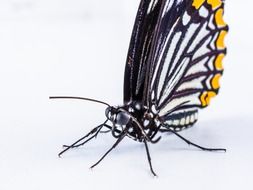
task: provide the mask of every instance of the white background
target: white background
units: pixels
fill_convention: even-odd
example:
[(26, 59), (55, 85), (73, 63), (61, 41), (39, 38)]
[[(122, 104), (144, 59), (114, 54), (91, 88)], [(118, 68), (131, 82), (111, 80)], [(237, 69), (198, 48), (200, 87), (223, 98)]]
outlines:
[(99, 0), (95, 1), (81, 0), (0, 0), (0, 190), (6, 190), (23, 189), (27, 190), (58, 189), (64, 190), (75, 189), (186, 189), (240, 189), (247, 190), (253, 188), (252, 180), (253, 172), (253, 121), (252, 101), (253, 91), (252, 56), (253, 52), (252, 25), (252, 4), (250, 0), (242, 1), (230, 0), (226, 1), (225, 19), (230, 26), (230, 32), (226, 39), (226, 43), (228, 47), (228, 55), (224, 61), (225, 72), (221, 82), (222, 87), (219, 96), (212, 101), (212, 105), (207, 109), (201, 111), (199, 121), (196, 126), (181, 133), (189, 139), (202, 145), (214, 147), (224, 147), (228, 149), (227, 153), (203, 152), (187, 145), (173, 135), (165, 136), (158, 144), (150, 146), (153, 165), (159, 177), (154, 179), (150, 173), (146, 157), (144, 146), (126, 139), (99, 165), (91, 171), (88, 167), (96, 162), (115, 140), (110, 134), (102, 135), (86, 146), (66, 153), (61, 159), (57, 157), (57, 153), (62, 150), (60, 145), (72, 142), (86, 133), (105, 119), (104, 112), (104, 106), (76, 100), (48, 100), (49, 95), (67, 95), (91, 97), (106, 101), (113, 105), (122, 104), (123, 94), (123, 82), (124, 66), (132, 28), (139, 0)]

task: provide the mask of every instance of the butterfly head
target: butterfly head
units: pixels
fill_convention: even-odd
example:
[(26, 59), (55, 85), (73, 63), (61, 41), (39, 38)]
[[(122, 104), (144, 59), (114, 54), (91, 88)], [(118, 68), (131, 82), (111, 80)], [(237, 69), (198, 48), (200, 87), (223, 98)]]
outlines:
[(130, 120), (131, 117), (129, 113), (119, 108), (114, 107), (110, 106), (105, 110), (105, 114), (108, 120), (109, 120), (113, 123), (117, 125), (123, 126), (128, 124)]

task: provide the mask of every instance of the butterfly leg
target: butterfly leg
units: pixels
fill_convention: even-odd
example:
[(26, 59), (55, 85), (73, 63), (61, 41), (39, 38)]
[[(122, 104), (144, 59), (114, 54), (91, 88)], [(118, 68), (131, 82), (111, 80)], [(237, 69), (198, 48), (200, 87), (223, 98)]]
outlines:
[(160, 132), (170, 132), (174, 134), (178, 137), (184, 141), (188, 144), (198, 148), (205, 151), (222, 151), (226, 152), (226, 149), (222, 148), (209, 148), (198, 145), (188, 140), (182, 136), (180, 135), (176, 132), (172, 130), (168, 129), (161, 129)]
[(100, 133), (108, 133), (112, 131), (109, 129), (106, 130), (104, 130), (102, 131), (101, 129)]
[[(112, 134), (115, 138), (119, 138), (120, 134), (121, 136), (122, 131), (119, 130), (112, 127), (112, 126), (105, 124), (104, 126), (109, 129), (105, 132), (107, 133), (108, 132), (112, 132)], [(101, 131), (101, 133), (104, 133), (104, 131)]]
[(93, 131), (91, 131), (86, 135), (77, 141), (79, 142), (83, 140), (89, 136), (89, 135), (93, 134), (95, 135), (93, 135), (89, 138), (83, 142), (78, 144), (75, 144), (76, 142), (74, 144), (76, 145), (71, 144), (73, 145), (63, 145), (63, 147), (68, 148), (68, 147), (72, 148), (76, 148), (81, 146), (85, 144), (91, 140), (92, 139), (96, 137), (97, 137), (98, 133), (99, 133), (103, 126), (99, 125), (101, 126), (99, 126), (95, 128), (91, 130)]
[[(62, 146), (66, 148), (58, 154), (59, 157), (64, 153), (70, 149), (72, 148), (76, 148), (83, 145), (88, 142), (92, 139), (96, 137), (100, 131), (107, 121), (107, 119), (104, 123), (94, 128), (87, 134), (81, 138), (77, 140), (77, 141), (72, 144), (68, 146), (69, 145), (64, 145)], [(91, 134), (92, 136), (86, 140), (82, 143), (80, 143), (81, 141), (90, 136)], [(94, 135), (92, 135), (93, 133)]]
[(121, 142), (126, 135), (126, 132), (122, 133), (122, 134), (113, 145), (99, 160), (94, 164), (90, 167), (91, 169), (98, 165), (113, 149)]
[(151, 158), (148, 147), (146, 140), (144, 140), (144, 143), (146, 151), (149, 164), (150, 168), (151, 171), (154, 176), (157, 176), (153, 169), (151, 161)]

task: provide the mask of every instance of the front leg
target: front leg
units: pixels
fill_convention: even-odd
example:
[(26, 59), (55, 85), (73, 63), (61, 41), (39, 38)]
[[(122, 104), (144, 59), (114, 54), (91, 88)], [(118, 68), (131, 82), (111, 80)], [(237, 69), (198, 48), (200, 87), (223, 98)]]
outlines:
[[(87, 134), (81, 138), (77, 140), (77, 141), (72, 144), (68, 146), (67, 145), (63, 145), (64, 148), (65, 146), (65, 149), (58, 154), (58, 155), (60, 158), (62, 154), (69, 150), (69, 149), (78, 147), (83, 145), (92, 139), (97, 136), (97, 135), (106, 123), (108, 120), (105, 121), (105, 122), (98, 126), (94, 128)], [(87, 138), (89, 139), (85, 140), (83, 143), (79, 143), (85, 139)], [(89, 138), (88, 138), (91, 134), (92, 136)], [(95, 135), (92, 135), (93, 134)]]

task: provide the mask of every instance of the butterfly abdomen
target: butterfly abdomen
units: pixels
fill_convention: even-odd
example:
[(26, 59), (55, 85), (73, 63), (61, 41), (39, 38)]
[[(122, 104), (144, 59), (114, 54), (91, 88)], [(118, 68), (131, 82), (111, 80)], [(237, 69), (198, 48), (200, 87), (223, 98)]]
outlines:
[(169, 114), (171, 115), (165, 116), (167, 117), (162, 119), (166, 120), (164, 122), (169, 129), (175, 131), (180, 131), (187, 128), (191, 126), (197, 121), (198, 117), (198, 110), (190, 110), (192, 111), (187, 111), (175, 113)]

